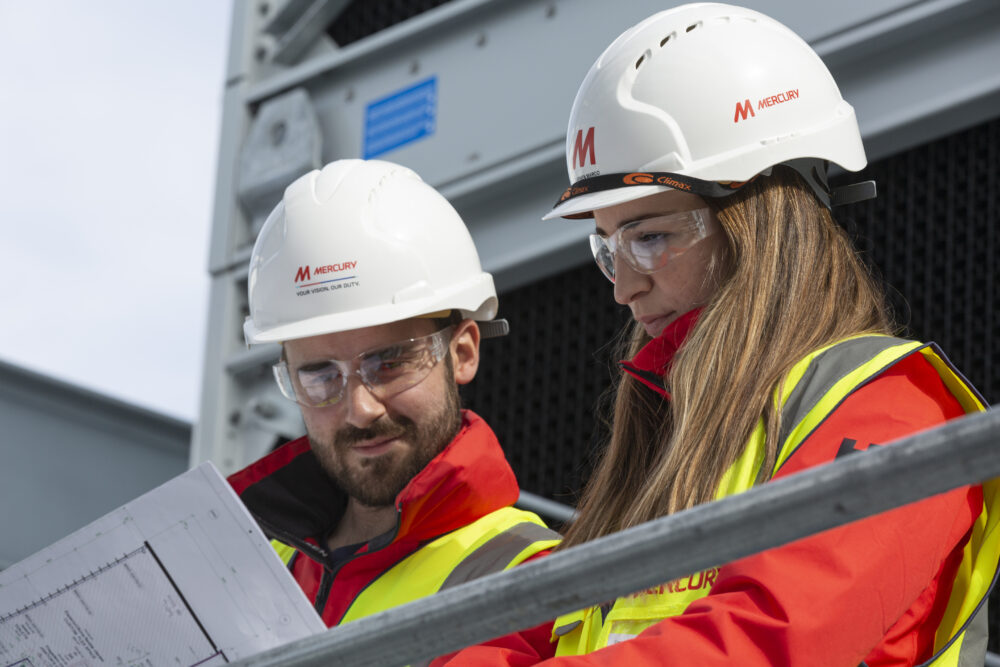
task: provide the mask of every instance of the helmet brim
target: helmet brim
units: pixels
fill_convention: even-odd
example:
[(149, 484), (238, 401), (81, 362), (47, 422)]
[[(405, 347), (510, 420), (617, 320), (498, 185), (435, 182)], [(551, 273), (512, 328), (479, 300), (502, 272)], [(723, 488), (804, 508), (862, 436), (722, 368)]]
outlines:
[(593, 217), (593, 211), (675, 189), (669, 186), (657, 184), (639, 185), (598, 191), (581, 195), (558, 204), (547, 214), (541, 220), (548, 220), (560, 217), (568, 219), (588, 219)]

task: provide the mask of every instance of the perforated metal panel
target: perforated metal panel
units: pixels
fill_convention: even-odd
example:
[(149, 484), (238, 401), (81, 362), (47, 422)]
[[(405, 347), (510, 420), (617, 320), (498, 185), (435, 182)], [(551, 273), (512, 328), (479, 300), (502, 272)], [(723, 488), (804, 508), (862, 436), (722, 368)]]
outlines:
[(428, 10), (446, 3), (451, 0), (353, 0), (328, 28), (326, 33), (340, 46), (344, 46)]
[(1000, 211), (1000, 118), (872, 164), (861, 175), (875, 180), (880, 190), (878, 199), (838, 209), (837, 219), (858, 233), (857, 244), (879, 269), (890, 290), (898, 318), (913, 338), (937, 341), (951, 359), (992, 403), (1000, 399), (1000, 293), (997, 289), (998, 263), (998, 215)]
[(595, 267), (588, 264), (500, 296), (500, 315), (510, 320), (511, 335), (483, 342), (480, 370), (475, 381), (463, 389), (463, 402), (486, 419), (495, 430), (524, 489), (561, 501), (573, 503), (590, 467), (589, 454), (596, 442), (594, 405), (611, 380), (608, 344), (629, 319), (628, 309), (614, 304), (611, 285)]

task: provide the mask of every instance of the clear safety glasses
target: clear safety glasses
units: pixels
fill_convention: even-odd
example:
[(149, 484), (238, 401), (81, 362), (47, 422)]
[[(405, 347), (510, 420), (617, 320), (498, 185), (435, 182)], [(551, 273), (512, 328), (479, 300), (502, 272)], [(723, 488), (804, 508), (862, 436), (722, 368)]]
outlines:
[(604, 274), (611, 282), (615, 282), (615, 258), (619, 253), (635, 271), (646, 274), (660, 270), (672, 259), (680, 255), (700, 241), (718, 230), (718, 224), (706, 206), (703, 208), (633, 221), (622, 226), (609, 236), (603, 236), (595, 233), (590, 235), (590, 245), (596, 262)]
[(377, 399), (384, 400), (421, 382), (446, 354), (453, 329), (451, 326), (429, 335), (402, 341), (361, 353), (351, 360), (328, 359), (311, 361), (291, 370), (284, 359), (272, 367), (283, 396), (306, 407), (321, 407), (336, 404), (343, 398), (350, 374), (356, 374)]

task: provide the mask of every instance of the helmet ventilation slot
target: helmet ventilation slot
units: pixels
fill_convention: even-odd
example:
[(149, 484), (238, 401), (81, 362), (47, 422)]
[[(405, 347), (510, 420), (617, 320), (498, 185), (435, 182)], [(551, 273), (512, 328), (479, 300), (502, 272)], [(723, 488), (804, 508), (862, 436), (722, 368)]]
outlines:
[(653, 53), (648, 49), (640, 55), (635, 64), (635, 69), (639, 69), (639, 68), (647, 58), (651, 58)]

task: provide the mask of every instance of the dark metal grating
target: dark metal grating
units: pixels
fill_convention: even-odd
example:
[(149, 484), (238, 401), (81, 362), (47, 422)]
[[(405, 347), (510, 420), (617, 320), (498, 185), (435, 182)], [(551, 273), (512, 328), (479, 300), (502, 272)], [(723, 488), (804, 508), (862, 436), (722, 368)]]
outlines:
[(353, 0), (327, 28), (327, 33), (338, 46), (345, 46), (426, 11), (446, 3), (451, 0)]
[(607, 344), (629, 320), (629, 311), (613, 302), (611, 285), (595, 267), (589, 264), (501, 296), (501, 315), (510, 321), (511, 334), (504, 338), (487, 340), (483, 345), (479, 372), (474, 382), (462, 388), (463, 403), (485, 418), (497, 432), (523, 489), (571, 504), (589, 469), (588, 452), (596, 445), (594, 405), (611, 381)]
[[(838, 219), (857, 232), (856, 244), (873, 262), (890, 288), (897, 316), (912, 337), (936, 342), (992, 404), (1000, 397), (1000, 296), (996, 284), (998, 268), (998, 214), (1000, 210), (1000, 118), (872, 164), (854, 179), (875, 179), (880, 191), (879, 198), (838, 209)], [(849, 182), (844, 175), (836, 181)]]

